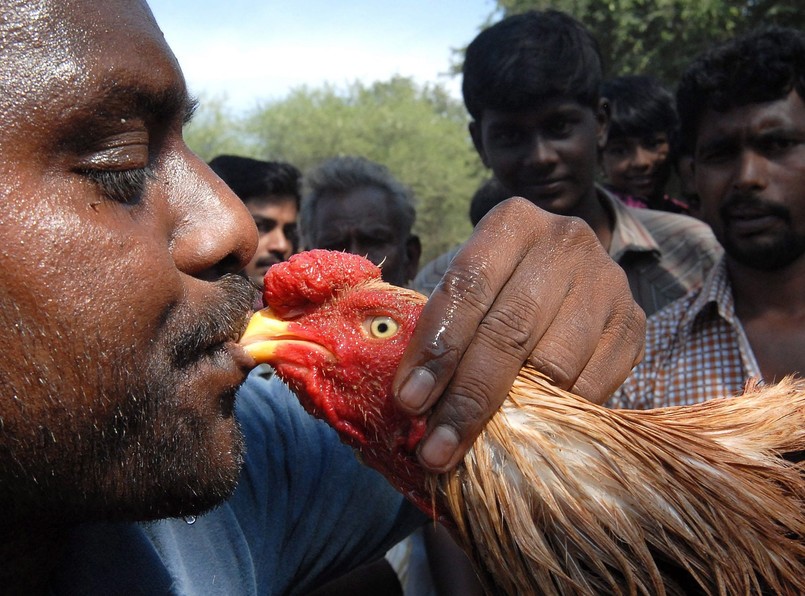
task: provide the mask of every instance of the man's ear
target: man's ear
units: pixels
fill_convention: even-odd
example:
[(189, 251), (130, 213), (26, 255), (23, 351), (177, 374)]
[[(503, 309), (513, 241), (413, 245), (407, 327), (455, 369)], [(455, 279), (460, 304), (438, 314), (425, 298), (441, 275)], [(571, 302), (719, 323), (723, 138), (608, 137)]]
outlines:
[(605, 147), (608, 139), (609, 126), (611, 117), (611, 111), (609, 99), (603, 97), (599, 99), (598, 107), (595, 114), (597, 126), (596, 136), (598, 149), (601, 150)]
[(413, 280), (418, 272), (422, 250), (419, 236), (411, 234), (406, 241), (406, 256), (407, 260), (406, 269), (407, 280)]
[(468, 126), (469, 132), (475, 148), (485, 167), (490, 168), (484, 148), (482, 136), (481, 126), (479, 122), (472, 120)]

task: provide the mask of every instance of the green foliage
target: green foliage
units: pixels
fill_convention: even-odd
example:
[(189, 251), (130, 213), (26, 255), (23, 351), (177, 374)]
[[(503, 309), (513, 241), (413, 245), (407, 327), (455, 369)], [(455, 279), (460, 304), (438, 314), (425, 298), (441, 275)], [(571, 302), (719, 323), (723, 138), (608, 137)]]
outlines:
[(712, 44), (722, 41), (760, 25), (774, 23), (801, 28), (805, 27), (805, 13), (799, 0), (512, 0), (498, 0), (497, 4), (503, 15), (515, 14), (531, 9), (545, 10), (551, 8), (569, 13), (584, 23), (598, 40), (609, 76), (644, 73), (654, 74), (673, 87), (681, 74), (693, 58)]
[(409, 78), (395, 77), (390, 80), (367, 85), (356, 83), (341, 91), (331, 86), (314, 89), (304, 87), (293, 90), (286, 99), (266, 103), (240, 117), (234, 117), (225, 110), (222, 101), (202, 102), (194, 121), (186, 129), (188, 145), (205, 160), (225, 152), (265, 159), (288, 161), (305, 171), (328, 157), (343, 155), (360, 155), (386, 165), (400, 181), (412, 188), (417, 199), (417, 221), (415, 229), (424, 244), (423, 264), (466, 238), (471, 230), (468, 213), (470, 198), (486, 174), (472, 146), (467, 130), (467, 118), (462, 104), (453, 98), (440, 86), (419, 86)]

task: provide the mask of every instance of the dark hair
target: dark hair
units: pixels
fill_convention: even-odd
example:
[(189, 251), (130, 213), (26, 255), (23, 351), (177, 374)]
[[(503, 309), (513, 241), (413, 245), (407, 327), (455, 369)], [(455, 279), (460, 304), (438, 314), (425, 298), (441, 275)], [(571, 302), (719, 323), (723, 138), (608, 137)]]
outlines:
[(610, 108), (609, 138), (637, 137), (642, 138), (657, 132), (664, 132), (668, 137), (672, 152), (675, 147), (679, 128), (679, 121), (673, 94), (654, 77), (649, 75), (628, 75), (618, 77), (605, 81), (601, 86), (600, 96), (608, 100)]
[(724, 112), (736, 107), (781, 99), (794, 90), (805, 101), (805, 33), (795, 29), (774, 26), (755, 30), (727, 42), (710, 50), (695, 60), (683, 75), (677, 93), (677, 106), (681, 122), (683, 148), (693, 152), (702, 115), (709, 109)]
[(581, 23), (567, 14), (552, 9), (544, 12), (532, 11), (508, 17), (481, 32), (468, 46), (464, 60), (462, 89), (465, 106), (472, 117), (479, 122), (484, 109), (514, 111), (529, 108), (549, 98), (568, 97), (593, 108), (597, 108), (602, 71), (602, 63), (597, 42)]
[(415, 211), (413, 194), (409, 189), (397, 180), (385, 166), (359, 156), (342, 156), (326, 160), (314, 169), (306, 174), (304, 180), (305, 194), (299, 215), (300, 226), (304, 245), (312, 246), (316, 244), (310, 236), (310, 223), (314, 221), (314, 213), (321, 196), (327, 194), (340, 195), (358, 188), (372, 187), (383, 191), (391, 201), (394, 209), (397, 213), (397, 220), (404, 237), (411, 233), (415, 220)]
[(214, 158), (208, 165), (232, 190), (245, 204), (255, 200), (272, 202), (273, 197), (283, 197), (292, 196), (298, 209), (300, 202), (300, 184), (301, 172), (294, 166), (286, 162), (264, 161), (251, 158), (232, 155), (221, 155)]
[(483, 183), (474, 193), (470, 205), (469, 216), (473, 226), (476, 226), (481, 219), (493, 208), (498, 204), (513, 195), (495, 178), (490, 178)]

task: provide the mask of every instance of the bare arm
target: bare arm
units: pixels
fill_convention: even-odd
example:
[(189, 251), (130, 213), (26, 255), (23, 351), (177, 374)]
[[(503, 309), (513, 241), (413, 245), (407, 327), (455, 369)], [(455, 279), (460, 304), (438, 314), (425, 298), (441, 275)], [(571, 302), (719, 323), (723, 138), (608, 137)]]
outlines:
[(643, 355), (645, 316), (632, 298), (624, 273), (604, 250), (590, 228), (580, 220), (546, 213), (523, 199), (509, 199), (487, 215), (458, 254), (428, 302), (395, 378), (395, 393), (401, 408), (415, 414), (432, 409), (428, 433), (419, 451), (422, 464), (436, 472), (452, 468), (460, 461), (486, 422), (500, 406), (519, 369), (527, 361), (553, 379), (560, 386), (601, 404), (621, 383)]

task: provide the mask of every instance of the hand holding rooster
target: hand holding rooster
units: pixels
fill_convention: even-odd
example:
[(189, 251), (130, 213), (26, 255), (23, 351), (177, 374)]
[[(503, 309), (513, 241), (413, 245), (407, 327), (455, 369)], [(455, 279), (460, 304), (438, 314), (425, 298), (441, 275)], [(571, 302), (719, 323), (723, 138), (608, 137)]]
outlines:
[(511, 199), (498, 206), (479, 223), (427, 303), (395, 377), (394, 390), (398, 407), (409, 414), (421, 414), (436, 406), (429, 418), (429, 427), (419, 452), (421, 464), (433, 471), (445, 471), (457, 465), (487, 422), (502, 403), (520, 368), (525, 362), (551, 377), (558, 386), (601, 404), (623, 381), (642, 356), (645, 316), (633, 299), (622, 269), (608, 256), (591, 230), (581, 220), (553, 215), (522, 199)]

